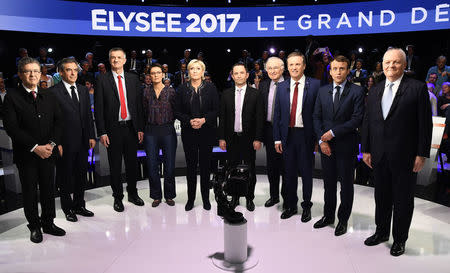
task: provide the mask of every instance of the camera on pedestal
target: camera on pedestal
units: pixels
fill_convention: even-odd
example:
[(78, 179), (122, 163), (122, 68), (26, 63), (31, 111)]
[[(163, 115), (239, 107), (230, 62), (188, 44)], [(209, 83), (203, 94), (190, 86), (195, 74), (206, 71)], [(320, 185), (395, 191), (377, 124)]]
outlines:
[(248, 192), (249, 179), (250, 175), (248, 165), (238, 165), (228, 169), (221, 165), (219, 165), (211, 181), (211, 187), (214, 189), (215, 199), (217, 203), (217, 214), (224, 219), (224, 259), (219, 259), (213, 256), (212, 260), (214, 265), (225, 270), (231, 270), (238, 269), (241, 271), (255, 267), (258, 262), (253, 256), (248, 258), (247, 231), (247, 221), (241, 212), (236, 212), (228, 198), (229, 195), (234, 199), (246, 196)]

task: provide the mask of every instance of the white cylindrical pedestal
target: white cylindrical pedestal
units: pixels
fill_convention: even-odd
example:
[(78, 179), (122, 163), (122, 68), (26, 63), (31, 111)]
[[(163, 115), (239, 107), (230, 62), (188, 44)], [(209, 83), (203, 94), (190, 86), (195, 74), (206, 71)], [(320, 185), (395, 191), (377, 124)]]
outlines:
[(247, 222), (248, 221), (244, 220), (245, 222), (237, 224), (231, 224), (224, 220), (224, 257), (225, 261), (235, 264), (245, 262), (247, 259)]

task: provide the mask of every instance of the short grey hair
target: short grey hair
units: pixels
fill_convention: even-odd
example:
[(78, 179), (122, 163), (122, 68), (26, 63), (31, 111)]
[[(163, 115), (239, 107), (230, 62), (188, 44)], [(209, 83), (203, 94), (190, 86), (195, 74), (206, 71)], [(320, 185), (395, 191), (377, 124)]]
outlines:
[(122, 51), (124, 55), (124, 56), (126, 60), (126, 54), (124, 50), (122, 48), (118, 47), (113, 47), (115, 48), (111, 48), (109, 51), (108, 55), (109, 59), (111, 57), (111, 53), (115, 51)]
[(269, 57), (266, 62), (264, 67), (267, 72), (267, 64), (270, 62), (278, 62), (280, 66), (280, 67), (284, 72), (285, 67), (284, 66), (284, 61), (278, 57), (272, 56), (273, 57)]
[(386, 54), (391, 51), (396, 51), (400, 53), (401, 55), (402, 60), (405, 65), (406, 63), (406, 54), (404, 50), (400, 48), (391, 47), (389, 48), (388, 49), (383, 56), (383, 61), (384, 61)]
[(18, 71), (21, 73), (23, 73), (23, 70), (26, 65), (34, 63), (38, 65), (40, 68), (40, 62), (37, 60), (33, 58), (29, 57), (25, 57), (21, 59), (20, 59), (18, 63)]

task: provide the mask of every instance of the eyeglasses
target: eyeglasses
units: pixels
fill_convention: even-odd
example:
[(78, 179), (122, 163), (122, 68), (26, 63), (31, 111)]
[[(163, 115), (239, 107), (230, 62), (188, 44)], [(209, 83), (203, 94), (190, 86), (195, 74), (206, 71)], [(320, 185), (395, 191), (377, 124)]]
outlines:
[(21, 72), (24, 74), (29, 74), (34, 73), (35, 74), (39, 74), (42, 72), (39, 70), (25, 70)]
[(150, 72), (150, 75), (153, 76), (157, 75), (161, 75), (163, 73), (160, 71), (156, 71), (158, 72)]

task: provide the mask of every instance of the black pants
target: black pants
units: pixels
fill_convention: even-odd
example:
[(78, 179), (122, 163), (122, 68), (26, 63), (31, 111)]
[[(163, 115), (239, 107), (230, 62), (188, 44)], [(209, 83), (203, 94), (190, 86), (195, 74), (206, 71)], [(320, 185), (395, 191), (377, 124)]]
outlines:
[[(55, 167), (54, 162), (50, 159), (35, 159), (33, 162), (25, 164), (17, 164), (20, 180), (21, 181), (23, 198), (24, 212), (30, 228), (40, 228), (42, 223), (43, 226), (50, 225), (55, 217), (54, 185), (54, 171)], [(39, 186), (39, 197), (41, 205), (41, 221), (39, 221), (38, 208), (38, 184)]]
[(198, 130), (190, 129), (184, 129), (181, 136), (182, 136), (183, 146), (185, 154), (187, 169), (187, 179), (188, 201), (194, 201), (196, 197), (197, 177), (197, 167), (199, 164), (200, 170), (200, 188), (203, 202), (209, 201), (210, 183), (210, 175), (213, 143), (215, 140), (215, 133), (214, 129), (208, 128), (202, 128)]
[[(270, 198), (275, 200), (279, 200), (280, 186), (280, 175), (284, 178), (284, 167), (283, 158), (282, 154), (277, 153), (275, 149), (273, 137), (273, 127), (270, 122), (266, 122), (265, 129), (265, 138), (264, 136), (265, 144), (266, 156), (267, 172), (270, 188)], [(282, 187), (281, 192), (281, 196), (285, 199), (284, 187)]]
[(230, 167), (234, 167), (242, 163), (248, 165), (250, 175), (248, 191), (246, 198), (249, 200), (253, 200), (256, 183), (255, 160), (256, 156), (256, 152), (253, 147), (253, 140), (246, 136), (241, 134), (234, 133), (229, 142), (227, 142), (227, 154), (228, 164)]
[[(85, 206), (84, 193), (87, 180), (86, 174), (87, 172), (87, 166), (88, 150), (82, 148), (77, 151), (64, 151), (62, 158), (58, 160), (56, 167), (57, 180), (60, 190), (61, 208), (66, 215), (71, 210)], [(73, 200), (71, 194), (73, 191)]]
[(287, 143), (286, 147), (282, 147), (283, 151), (285, 166), (285, 179), (286, 199), (285, 203), (288, 208), (296, 208), (298, 201), (297, 191), (298, 187), (298, 173), (301, 172), (302, 182), (303, 201), (301, 205), (303, 209), (308, 209), (312, 207), (311, 197), (312, 195), (312, 179), (313, 157), (314, 155), (312, 147), (308, 147), (303, 128), (289, 128)]
[(393, 226), (392, 230), (393, 236), (395, 242), (406, 242), (408, 235), (414, 208), (414, 192), (417, 179), (417, 174), (412, 171), (413, 166), (409, 169), (404, 169), (393, 166), (389, 161), (385, 155), (378, 163), (374, 165), (375, 197), (376, 208), (375, 212), (376, 232), (383, 235), (389, 235), (392, 215), (393, 213)]
[(338, 218), (340, 222), (347, 223), (351, 213), (354, 196), (354, 167), (355, 157), (351, 154), (337, 154), (332, 150), (331, 156), (321, 154), (321, 159), (323, 172), (324, 190), (324, 216), (334, 219), (337, 200), (336, 196), (338, 179), (341, 185), (340, 197), (341, 203), (338, 210)]
[(123, 199), (123, 189), (121, 180), (122, 160), (122, 155), (124, 159), (126, 175), (127, 187), (128, 196), (132, 196), (137, 194), (136, 184), (137, 176), (137, 150), (138, 138), (136, 133), (131, 124), (131, 120), (125, 125), (118, 125), (117, 127), (113, 128), (111, 134), (108, 135), (110, 142), (110, 146), (107, 148), (109, 165), (110, 167), (111, 185), (113, 192), (113, 197), (119, 199)]

